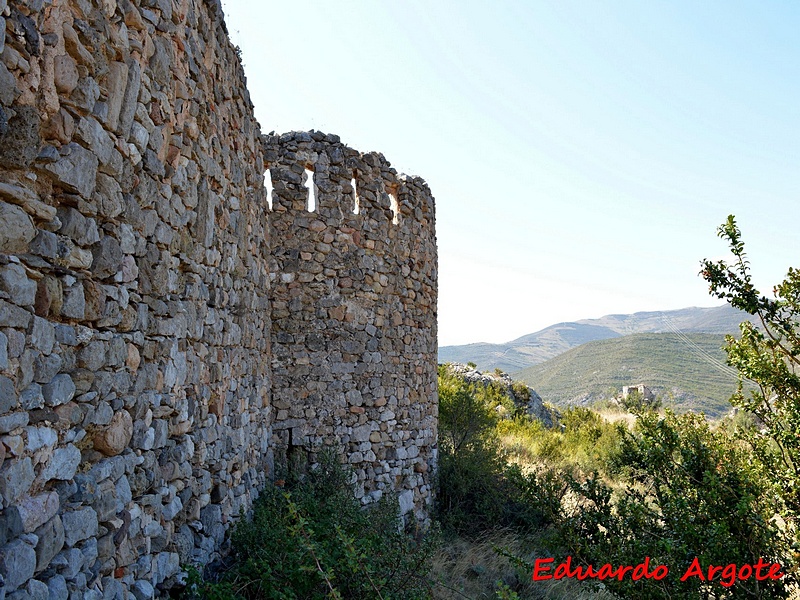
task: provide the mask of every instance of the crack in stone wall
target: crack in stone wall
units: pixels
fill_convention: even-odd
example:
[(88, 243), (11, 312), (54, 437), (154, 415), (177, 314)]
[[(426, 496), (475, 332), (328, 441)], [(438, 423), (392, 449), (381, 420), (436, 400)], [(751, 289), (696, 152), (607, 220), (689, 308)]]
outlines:
[[(436, 460), (436, 256), (433, 201), (423, 181), (396, 175), (380, 154), (361, 154), (342, 145), (336, 137), (316, 133), (261, 136), (237, 53), (229, 41), (217, 0), (0, 0), (0, 598), (149, 598), (173, 587), (185, 562), (206, 563), (224, 551), (226, 531), (274, 475), (273, 455), (281, 462), (293, 448), (314, 454), (322, 445), (338, 445), (353, 468), (365, 504), (386, 492), (397, 493), (408, 519), (426, 520), (430, 501), (430, 476)], [(305, 212), (304, 168), (315, 170), (318, 210)], [(356, 176), (361, 212), (355, 216), (345, 202), (352, 177)], [(270, 212), (262, 178), (269, 167), (275, 181), (275, 205)], [(393, 225), (387, 192), (398, 198), (398, 223)]]

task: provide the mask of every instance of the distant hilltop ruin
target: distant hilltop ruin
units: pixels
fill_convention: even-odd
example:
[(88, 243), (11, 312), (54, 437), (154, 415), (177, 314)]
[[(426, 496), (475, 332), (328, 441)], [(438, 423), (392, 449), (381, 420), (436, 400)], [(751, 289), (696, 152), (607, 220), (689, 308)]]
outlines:
[(358, 495), (365, 504), (395, 493), (406, 521), (427, 522), (437, 455), (437, 259), (434, 200), (424, 180), (398, 175), (381, 154), (355, 152), (335, 136), (314, 132), (263, 136), (253, 114), (241, 64), (228, 39), (219, 2), (212, 0), (0, 0), (0, 597), (150, 598), (172, 586), (185, 563), (206, 563), (217, 555), (233, 522), (291, 456), (313, 464), (321, 447), (336, 446), (353, 469)]

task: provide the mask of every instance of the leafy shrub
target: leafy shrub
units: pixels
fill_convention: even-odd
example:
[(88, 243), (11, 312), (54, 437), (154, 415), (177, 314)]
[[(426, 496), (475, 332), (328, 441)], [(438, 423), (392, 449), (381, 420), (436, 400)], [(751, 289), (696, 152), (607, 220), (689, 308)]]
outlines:
[(566, 410), (561, 417), (561, 428), (548, 429), (535, 419), (525, 416), (497, 423), (496, 430), (508, 452), (522, 463), (539, 468), (557, 468), (575, 473), (579, 472), (586, 473), (598, 471), (608, 474), (613, 472), (614, 456), (618, 453), (624, 429), (624, 425), (609, 423), (597, 413), (587, 408), (574, 407)]
[[(785, 564), (785, 535), (772, 519), (776, 506), (767, 490), (763, 474), (753, 463), (751, 453), (721, 430), (712, 431), (703, 416), (692, 413), (678, 416), (667, 410), (665, 418), (653, 413), (640, 414), (634, 433), (626, 435), (617, 462), (626, 485), (616, 500), (610, 487), (597, 476), (580, 481), (568, 476), (567, 482), (576, 500), (569, 506), (562, 505), (562, 514), (555, 519), (558, 543), (577, 560), (590, 564), (636, 565), (649, 556), (652, 563), (665, 565), (672, 571), (669, 577), (659, 582), (651, 581), (644, 585), (629, 580), (606, 580), (608, 588), (624, 597), (648, 599), (707, 597), (709, 585), (695, 576), (681, 583), (680, 578), (696, 556), (702, 565), (755, 564), (760, 558)], [(715, 598), (755, 597), (780, 599), (789, 595), (787, 580), (757, 582), (752, 578), (727, 589), (714, 584)]]
[(426, 578), (436, 536), (428, 536), (419, 542), (399, 528), (397, 501), (386, 494), (377, 505), (363, 508), (354, 496), (349, 473), (339, 464), (334, 454), (323, 454), (320, 466), (285, 488), (268, 487), (255, 503), (252, 520), (240, 522), (232, 536), (232, 562), (217, 582), (203, 581), (196, 577), (188, 589), (194, 597), (214, 599), (251, 599), (292, 600), (325, 598), (396, 599), (429, 598)]
[[(741, 337), (726, 336), (728, 364), (736, 368), (739, 374), (739, 386), (731, 401), (734, 406), (755, 417), (758, 427), (738, 427), (739, 435), (753, 447), (755, 457), (763, 466), (772, 486), (772, 492), (782, 501), (781, 514), (795, 532), (794, 551), (800, 557), (800, 436), (798, 432), (800, 421), (800, 269), (789, 268), (785, 279), (773, 288), (774, 299), (762, 295), (754, 285), (741, 233), (732, 214), (718, 229), (718, 236), (727, 241), (734, 260), (702, 261), (702, 276), (709, 284), (710, 294), (755, 317), (757, 325), (747, 320), (740, 325)], [(756, 388), (748, 390), (744, 387), (746, 382), (756, 383)]]
[(526, 505), (528, 479), (517, 467), (507, 464), (498, 440), (495, 427), (503, 421), (499, 420), (497, 407), (509, 400), (500, 386), (473, 386), (442, 368), (439, 374), (439, 453), (437, 503), (437, 515), (444, 527), (466, 535), (472, 535), (500, 526), (511, 526), (529, 528), (543, 524), (541, 512), (536, 505)]

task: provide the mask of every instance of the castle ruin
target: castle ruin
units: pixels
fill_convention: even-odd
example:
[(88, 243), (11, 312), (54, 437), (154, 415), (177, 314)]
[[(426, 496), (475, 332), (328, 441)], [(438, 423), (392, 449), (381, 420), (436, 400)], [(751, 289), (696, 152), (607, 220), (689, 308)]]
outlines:
[(312, 462), (320, 447), (336, 446), (353, 469), (358, 495), (366, 505), (386, 493), (396, 494), (406, 521), (425, 521), (430, 507), (437, 432), (436, 351), (437, 264), (433, 197), (422, 179), (398, 175), (380, 153), (357, 153), (332, 136), (316, 132), (263, 136), (254, 117), (240, 61), (229, 41), (218, 0), (0, 0), (0, 598), (151, 598), (172, 585), (186, 563), (206, 563), (217, 555), (229, 528), (292, 454)]

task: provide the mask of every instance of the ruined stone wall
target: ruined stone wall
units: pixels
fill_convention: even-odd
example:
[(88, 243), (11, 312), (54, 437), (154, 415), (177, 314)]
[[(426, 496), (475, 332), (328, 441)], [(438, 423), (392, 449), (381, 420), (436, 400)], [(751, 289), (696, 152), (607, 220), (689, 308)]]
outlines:
[[(277, 458), (310, 450), (312, 463), (317, 449), (334, 443), (343, 449), (357, 477), (358, 493), (364, 503), (376, 500), (385, 492), (397, 493), (402, 511), (424, 521), (431, 498), (431, 473), (436, 461), (437, 409), (436, 338), (437, 260), (433, 196), (420, 178), (400, 176), (379, 153), (362, 154), (341, 144), (338, 137), (312, 132), (266, 137), (266, 160), (274, 190), (269, 224), (273, 241), (271, 269), (273, 407), (275, 411), (274, 433)], [(309, 210), (309, 196), (313, 190), (316, 202), (313, 212)]]
[(207, 560), (221, 544), (228, 522), (249, 506), (270, 472), (268, 251), (262, 149), (240, 63), (228, 41), (219, 6), (214, 0), (0, 0), (0, 367), (0, 597), (101, 598), (150, 597), (178, 573), (180, 562)]
[[(365, 504), (387, 490), (398, 493), (407, 518), (425, 520), (436, 453), (436, 260), (433, 201), (423, 181), (397, 176), (381, 155), (356, 153), (332, 137), (311, 133), (264, 139), (255, 120), (239, 58), (229, 42), (218, 0), (0, 0), (0, 598), (149, 598), (172, 586), (184, 563), (206, 563), (221, 550), (230, 525), (274, 475), (273, 453), (317, 451), (322, 444), (339, 445), (354, 468)], [(305, 166), (314, 168), (320, 208), (306, 212)], [(275, 209), (270, 211), (263, 178), (269, 165), (275, 180)], [(347, 198), (355, 176), (361, 210), (355, 215)], [(398, 199), (398, 215), (390, 210), (389, 191)]]

